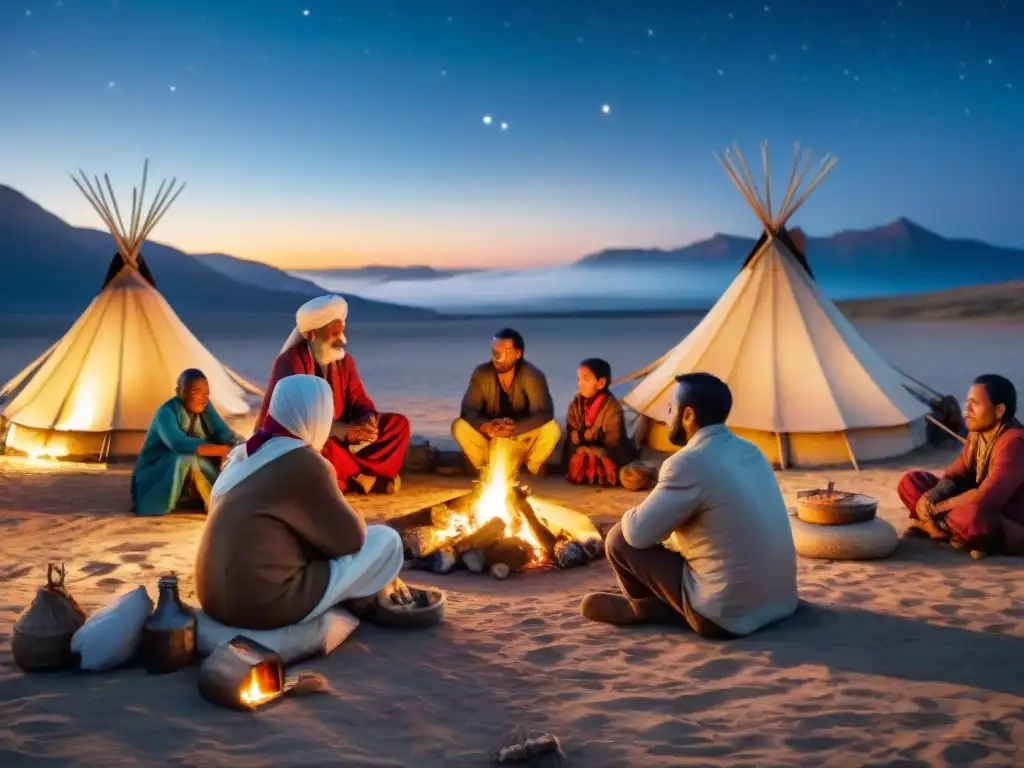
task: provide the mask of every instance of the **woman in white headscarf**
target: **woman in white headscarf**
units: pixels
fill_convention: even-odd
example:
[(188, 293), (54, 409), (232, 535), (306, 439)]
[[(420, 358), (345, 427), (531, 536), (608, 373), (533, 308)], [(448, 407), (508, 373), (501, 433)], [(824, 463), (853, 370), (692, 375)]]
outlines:
[(196, 594), (206, 615), (232, 628), (274, 629), (313, 619), (340, 603), (351, 609), (394, 585), (403, 562), (402, 543), (396, 531), (383, 526), (368, 526), (340, 493), (334, 469), (319, 453), (329, 437), (333, 418), (333, 400), (330, 386), (321, 377), (297, 375), (281, 379), (273, 393), (267, 418), (253, 437), (230, 453), (228, 463), (212, 489), (210, 514), (199, 546), (196, 563)]

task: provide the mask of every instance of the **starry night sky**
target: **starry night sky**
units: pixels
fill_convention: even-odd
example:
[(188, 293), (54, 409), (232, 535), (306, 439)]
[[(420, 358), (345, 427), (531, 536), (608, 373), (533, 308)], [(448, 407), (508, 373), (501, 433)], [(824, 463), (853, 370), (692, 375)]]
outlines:
[(191, 251), (222, 251), (291, 268), (373, 264), (548, 265), (612, 246), (677, 246), (719, 231), (757, 236), (756, 220), (711, 155), (737, 140), (751, 160), (764, 138), (772, 144), (776, 179), (784, 183), (793, 140), (840, 157), (839, 165), (799, 214), (798, 222), (814, 234), (877, 225), (905, 215), (948, 236), (968, 236), (1024, 247), (1024, 0), (712, 0), (206, 0), (4, 0), (0, 5), (0, 183), (9, 184), (76, 225), (99, 225), (66, 172), (110, 173), (116, 188), (129, 192), (149, 156), (152, 176), (179, 175), (189, 186), (158, 230), (157, 238)]

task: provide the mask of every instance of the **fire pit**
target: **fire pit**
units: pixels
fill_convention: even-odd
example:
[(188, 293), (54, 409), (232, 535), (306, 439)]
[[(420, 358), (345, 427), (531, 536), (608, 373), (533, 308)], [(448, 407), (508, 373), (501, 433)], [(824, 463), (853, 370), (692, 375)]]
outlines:
[(530, 489), (516, 480), (516, 464), (505, 441), (495, 441), (488, 466), (471, 490), (439, 504), (391, 520), (387, 523), (401, 534), (409, 567), (446, 574), (461, 567), (476, 573), (487, 572), (500, 579), (525, 570), (556, 567), (562, 569), (583, 565), (603, 555), (603, 541), (600, 533), (585, 515), (531, 497)]

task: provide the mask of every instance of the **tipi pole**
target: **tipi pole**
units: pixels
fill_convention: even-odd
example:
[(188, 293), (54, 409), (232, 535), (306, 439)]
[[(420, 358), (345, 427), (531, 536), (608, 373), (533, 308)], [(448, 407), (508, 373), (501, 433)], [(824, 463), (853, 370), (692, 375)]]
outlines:
[(859, 472), (860, 470), (857, 460), (848, 436), (847, 432), (844, 430), (842, 434), (853, 466), (855, 471)]

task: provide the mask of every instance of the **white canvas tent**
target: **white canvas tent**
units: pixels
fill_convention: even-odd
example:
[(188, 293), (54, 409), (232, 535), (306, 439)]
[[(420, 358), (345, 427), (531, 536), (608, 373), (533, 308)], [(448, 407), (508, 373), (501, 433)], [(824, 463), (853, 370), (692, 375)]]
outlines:
[(148, 162), (144, 167), (141, 191), (133, 189), (131, 212), (126, 226), (109, 180), (105, 175), (106, 192), (96, 176), (93, 183), (80, 171), (81, 180), (71, 177), (112, 233), (117, 249), (100, 292), (61, 339), (0, 389), (0, 424), (6, 431), (4, 439), (6, 452), (44, 457), (105, 461), (136, 456), (156, 409), (174, 394), (176, 378), (186, 368), (200, 368), (208, 376), (212, 402), (224, 418), (241, 417), (253, 410), (249, 399), (262, 391), (220, 363), (187, 328), (157, 289), (140, 251), (143, 244), (184, 187), (175, 180), (161, 183), (148, 209), (144, 210)]
[(757, 444), (776, 466), (817, 466), (854, 463), (903, 454), (926, 443), (926, 405), (908, 391), (903, 375), (883, 360), (818, 287), (803, 252), (803, 237), (792, 237), (785, 225), (837, 161), (826, 155), (809, 182), (804, 182), (812, 168), (810, 153), (802, 157), (796, 144), (789, 184), (777, 209), (772, 206), (768, 144), (762, 147), (765, 180), (763, 196), (737, 146), (734, 159), (727, 150), (718, 160), (761, 221), (765, 232), (727, 290), (694, 330), (674, 348), (634, 377), (644, 377), (623, 401), (641, 415), (637, 437), (655, 450), (674, 450), (667, 437), (668, 410), (677, 375), (697, 371), (711, 372), (729, 384), (735, 401), (728, 423), (732, 430)]

